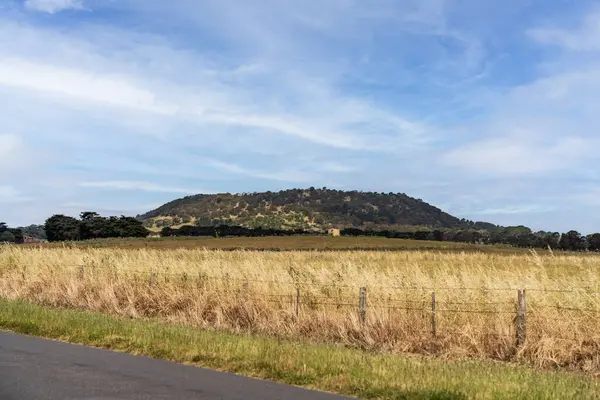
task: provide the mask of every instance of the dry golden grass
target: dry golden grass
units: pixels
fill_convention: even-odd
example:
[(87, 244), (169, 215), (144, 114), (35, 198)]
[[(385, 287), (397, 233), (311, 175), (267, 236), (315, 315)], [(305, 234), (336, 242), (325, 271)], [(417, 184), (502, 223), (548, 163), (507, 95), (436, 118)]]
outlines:
[[(163, 250), (204, 248), (215, 250), (255, 250), (276, 251), (319, 250), (323, 251), (364, 250), (380, 250), (399, 251), (416, 250), (423, 251), (428, 250), (446, 252), (475, 252), (520, 254), (527, 253), (527, 249), (518, 248), (502, 245), (485, 245), (465, 243), (396, 239), (381, 237), (337, 237), (313, 235), (307, 236), (233, 237), (216, 238), (210, 237), (122, 238), (97, 239), (74, 242), (69, 242), (68, 246), (76, 248), (109, 248), (132, 249), (159, 249)], [(23, 246), (32, 247), (60, 248), (65, 247), (65, 243), (45, 243), (41, 244), (28, 244)], [(547, 253), (542, 249), (540, 253)]]
[[(592, 255), (538, 255), (534, 253), (519, 255), (466, 253), (358, 251), (354, 252), (288, 252), (282, 253), (243, 251), (230, 252), (186, 249), (168, 251), (79, 248), (32, 248), (0, 247), (0, 297), (27, 300), (47, 305), (96, 311), (136, 318), (151, 317), (192, 326), (237, 332), (250, 331), (286, 338), (335, 343), (376, 351), (399, 353), (409, 352), (522, 361), (542, 367), (564, 367), (598, 373), (600, 368), (600, 258)], [(517, 287), (527, 289), (527, 343), (518, 350), (515, 345), (515, 308)], [(366, 325), (361, 325), (358, 312), (358, 293), (361, 286), (368, 287)], [(436, 292), (436, 338), (431, 333), (431, 292)], [(296, 287), (301, 291), (300, 317), (295, 314)]]

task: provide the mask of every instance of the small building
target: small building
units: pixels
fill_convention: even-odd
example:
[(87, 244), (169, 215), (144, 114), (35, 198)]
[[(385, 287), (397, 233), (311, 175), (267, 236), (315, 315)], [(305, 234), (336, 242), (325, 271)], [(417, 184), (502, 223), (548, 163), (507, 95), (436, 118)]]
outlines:
[(340, 229), (333, 229), (333, 228), (328, 230), (328, 233), (330, 236), (337, 237), (341, 236), (341, 232)]
[(44, 240), (36, 238), (30, 236), (24, 235), (23, 238), (24, 239), (24, 243), (29, 244), (36, 244), (43, 243), (44, 241)]

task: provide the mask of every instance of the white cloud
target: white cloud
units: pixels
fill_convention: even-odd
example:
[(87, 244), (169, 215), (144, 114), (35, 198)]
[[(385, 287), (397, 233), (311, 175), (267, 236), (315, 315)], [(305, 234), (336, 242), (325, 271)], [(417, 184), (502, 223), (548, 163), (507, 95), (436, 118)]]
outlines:
[(600, 187), (597, 185), (591, 185), (588, 187), (575, 189), (572, 194), (567, 197), (580, 205), (596, 208), (600, 208)]
[(561, 30), (549, 28), (531, 30), (527, 33), (540, 43), (559, 45), (562, 50), (556, 58), (541, 65), (537, 77), (530, 82), (510, 89), (497, 95), (488, 105), (488, 116), (480, 125), (462, 128), (468, 132), (470, 141), (446, 153), (442, 160), (447, 165), (463, 168), (471, 172), (499, 178), (533, 175), (551, 177), (558, 173), (583, 175), (578, 169), (597, 161), (598, 153), (594, 150), (600, 143), (596, 128), (600, 123), (600, 62), (592, 57), (580, 62), (572, 55), (577, 51), (583, 50), (596, 51), (600, 56), (600, 14), (594, 14), (586, 19), (582, 27), (569, 30)]
[(44, 12), (52, 14), (65, 10), (70, 9), (80, 10), (84, 8), (83, 5), (82, 0), (25, 0), (25, 6), (26, 8), (33, 11)]
[(552, 206), (540, 205), (520, 205), (516, 206), (510, 206), (499, 208), (491, 208), (479, 210), (472, 210), (470, 214), (479, 215), (504, 215), (521, 214), (544, 213), (550, 212), (556, 210), (556, 208)]
[(529, 174), (535, 174), (548, 173), (554, 171), (569, 170), (580, 161), (582, 157), (587, 156), (593, 153), (588, 141), (580, 138), (560, 138), (550, 144), (542, 137), (531, 136), (526, 134), (514, 135), (474, 142), (451, 151), (443, 157), (443, 161), (448, 165), (463, 168), (474, 174), (485, 174), (493, 176), (521, 176)]
[(290, 170), (283, 170), (276, 172), (272, 172), (258, 171), (237, 165), (216, 160), (211, 160), (207, 159), (206, 164), (223, 171), (252, 177), (262, 179), (290, 182), (310, 182), (316, 178), (314, 175), (300, 171)]
[(15, 188), (11, 186), (0, 186), (0, 203), (19, 203), (34, 200), (30, 197), (26, 196)]
[[(290, 73), (288, 69), (267, 61), (261, 62), (261, 68), (228, 67), (220, 69), (203, 67), (210, 63), (202, 57), (169, 48), (164, 42), (152, 37), (147, 38), (129, 37), (124, 32), (77, 32), (70, 36), (35, 28), (0, 24), (4, 36), (16, 38), (16, 43), (0, 44), (0, 86), (30, 91), (42, 97), (50, 95), (80, 110), (87, 102), (91, 108), (100, 105), (125, 111), (146, 112), (168, 120), (195, 124), (201, 127), (237, 127), (300, 139), (320, 145), (343, 149), (386, 151), (398, 151), (422, 144), (430, 128), (420, 123), (356, 97), (340, 93), (331, 82), (298, 73)], [(126, 55), (93, 45), (94, 40), (106, 46), (121, 47), (128, 50)], [(114, 117), (116, 123), (133, 125), (132, 120), (119, 115)], [(151, 59), (156, 70), (151, 68), (140, 70), (138, 64)], [(176, 76), (161, 76), (164, 71), (177, 68)], [(29, 48), (36, 54), (22, 54), (18, 58), (13, 54)], [(192, 80), (185, 82), (172, 82), (187, 75)], [(157, 123), (146, 121), (149, 129)], [(39, 47), (41, 41), (47, 42), (47, 46)], [(262, 87), (265, 81), (269, 82), (266, 90)]]
[(319, 163), (316, 161), (314, 161), (318, 163), (315, 169), (328, 172), (332, 172), (345, 173), (353, 172), (357, 170), (357, 168), (339, 163), (332, 161), (327, 161)]
[(5, 159), (6, 159), (17, 151), (22, 145), (22, 140), (19, 136), (12, 134), (0, 134), (0, 162)]
[(92, 71), (84, 71), (48, 65), (43, 65), (20, 59), (8, 58), (0, 58), (0, 85), (21, 88), (41, 92), (46, 92), (57, 95), (112, 106), (127, 108), (172, 116), (177, 111), (175, 106), (157, 103), (155, 94), (146, 90), (137, 87), (131, 83), (119, 77), (96, 74)]
[(121, 204), (117, 205), (117, 204), (110, 205), (98, 203), (78, 202), (68, 202), (61, 205), (61, 207), (75, 213), (87, 210), (93, 210), (103, 215), (133, 215), (149, 211), (159, 207), (163, 204), (159, 203), (139, 204), (133, 206), (124, 206)]
[(528, 31), (527, 34), (536, 41), (543, 44), (559, 46), (567, 50), (578, 51), (595, 51), (600, 50), (600, 12), (593, 12), (586, 16), (580, 27), (573, 29), (549, 28), (535, 28)]
[(80, 182), (79, 187), (89, 188), (114, 189), (118, 190), (141, 191), (150, 192), (167, 193), (188, 194), (213, 193), (210, 191), (206, 191), (196, 188), (186, 188), (165, 186), (158, 184), (148, 182), (136, 181), (91, 181), (87, 182)]
[[(0, 185), (6, 182), (7, 179), (13, 179), (18, 176), (31, 165), (36, 163), (36, 159), (30, 159), (31, 154), (26, 154), (27, 152), (21, 136), (5, 133), (0, 133)], [(0, 120), (0, 125), (3, 123)]]
[[(473, 3), (438, 0), (393, 0), (273, 1), (201, 0), (202, 7), (190, 0), (156, 1), (139, 0), (85, 1), (105, 15), (119, 15), (118, 19), (41, 18), (16, 7), (11, 12), (20, 18), (0, 18), (0, 109), (4, 110), (0, 131), (19, 134), (16, 153), (27, 147), (43, 149), (50, 155), (29, 179), (1, 178), (0, 183), (32, 194), (28, 184), (44, 191), (62, 181), (53, 201), (44, 201), (43, 210), (20, 208), (21, 218), (34, 210), (37, 216), (71, 201), (125, 210), (152, 199), (199, 192), (184, 181), (227, 191), (265, 189), (298, 181), (313, 186), (335, 182), (350, 189), (397, 190), (441, 204), (464, 205), (461, 195), (470, 194), (481, 200), (469, 206), (464, 217), (475, 214), (524, 217), (529, 203), (544, 206), (544, 194), (567, 176), (595, 169), (596, 128), (600, 122), (600, 70), (592, 52), (596, 50), (594, 19), (573, 30), (552, 27), (529, 31), (536, 44), (552, 44), (550, 52), (532, 52), (524, 59), (522, 43), (513, 50), (513, 35), (497, 35), (498, 21), (479, 19)], [(47, 4), (83, 7), (83, 1), (27, 1), (45, 5), (44, 12), (59, 12)], [(515, 1), (496, 12), (517, 16)], [(500, 69), (491, 64), (489, 51), (506, 62)], [(494, 35), (493, 46), (485, 47), (489, 33)], [(532, 184), (532, 190), (522, 190), (519, 184)], [(591, 51), (573, 58), (572, 51)], [(217, 161), (207, 166), (206, 156)], [(448, 186), (432, 187), (442, 180)], [(400, 174), (406, 182), (396, 183)]]

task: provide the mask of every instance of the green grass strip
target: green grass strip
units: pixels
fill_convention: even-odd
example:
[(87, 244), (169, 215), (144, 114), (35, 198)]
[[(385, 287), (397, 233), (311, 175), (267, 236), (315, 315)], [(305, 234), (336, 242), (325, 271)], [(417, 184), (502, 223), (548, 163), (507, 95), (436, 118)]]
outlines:
[(49, 308), (25, 302), (0, 300), (0, 328), (15, 332), (149, 356), (317, 389), (370, 399), (588, 399), (599, 398), (600, 383), (587, 375), (559, 372), (537, 371), (527, 367), (480, 361), (445, 361), (433, 359), (371, 354), (355, 350), (326, 345), (301, 344), (263, 337), (208, 331), (144, 320), (134, 320), (87, 312)]

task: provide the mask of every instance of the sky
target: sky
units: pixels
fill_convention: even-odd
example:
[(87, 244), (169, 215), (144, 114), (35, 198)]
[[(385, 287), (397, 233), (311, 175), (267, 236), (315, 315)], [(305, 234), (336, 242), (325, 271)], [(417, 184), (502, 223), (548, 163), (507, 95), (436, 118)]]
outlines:
[(235, 193), (310, 187), (404, 193), (430, 203), (458, 217), (507, 225), (525, 224), (536, 230), (596, 232), (600, 230), (600, 1), (578, 0), (221, 0), (0, 0), (0, 219), (12, 226), (42, 222), (54, 213), (77, 215), (83, 211), (96, 211), (104, 215), (135, 215), (189, 194), (227, 192)]

